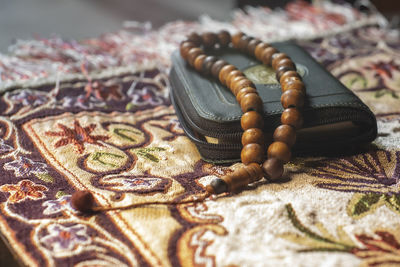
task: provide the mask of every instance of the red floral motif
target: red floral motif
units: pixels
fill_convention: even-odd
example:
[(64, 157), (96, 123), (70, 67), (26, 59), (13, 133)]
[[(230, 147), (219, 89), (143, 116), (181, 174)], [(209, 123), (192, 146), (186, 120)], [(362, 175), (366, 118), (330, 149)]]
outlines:
[(119, 93), (120, 85), (116, 84), (108, 86), (107, 86), (100, 82), (96, 81), (94, 82), (89, 82), (85, 87), (86, 94), (86, 98), (88, 98), (93, 94), (97, 99), (105, 101), (111, 99), (118, 100), (122, 98), (122, 96), (120, 92)]
[(361, 259), (362, 259), (362, 266), (400, 266), (400, 244), (398, 240), (398, 230), (393, 234), (389, 231), (380, 230), (375, 232), (376, 237), (372, 237), (365, 234), (353, 235), (362, 245), (353, 242), (349, 235), (341, 232), (338, 239), (332, 237), (332, 235), (326, 234), (327, 230), (321, 224), (321, 226), (325, 233), (321, 235), (321, 234), (310, 229), (299, 220), (291, 204), (287, 204), (286, 207), (290, 221), (291, 221), (293, 226), (303, 234), (288, 235), (285, 237), (301, 245), (308, 244), (307, 248), (299, 250), (301, 252), (337, 252), (350, 253)]
[(385, 265), (400, 265), (400, 244), (394, 235), (388, 232), (384, 231), (376, 231), (375, 234), (379, 237), (377, 238), (370, 237), (364, 234), (356, 235), (357, 240), (361, 242), (366, 248), (353, 248), (350, 252), (358, 257), (366, 260), (366, 264), (369, 266)]
[(12, 203), (16, 203), (24, 200), (28, 198), (35, 200), (43, 198), (45, 196), (43, 192), (49, 190), (44, 186), (40, 185), (36, 185), (36, 184), (29, 180), (22, 180), (16, 185), (7, 184), (0, 187), (0, 191), (6, 192), (11, 194), (9, 195), (8, 201)]
[(64, 137), (59, 140), (54, 144), (56, 148), (70, 144), (73, 144), (79, 153), (82, 154), (85, 148), (83, 144), (88, 143), (96, 145), (103, 146), (103, 145), (97, 141), (104, 141), (110, 138), (108, 136), (100, 135), (91, 135), (91, 132), (96, 128), (96, 124), (91, 124), (86, 127), (82, 127), (79, 122), (80, 121), (74, 120), (74, 129), (70, 128), (58, 122), (57, 126), (63, 131), (59, 132), (55, 132), (49, 131), (45, 132), (46, 135)]
[(290, 3), (286, 5), (287, 14), (291, 17), (296, 20), (305, 20), (313, 23), (316, 27), (320, 27), (328, 29), (335, 25), (344, 25), (347, 21), (344, 15), (332, 12), (328, 12), (326, 9), (320, 8), (314, 5), (302, 0), (297, 0)]
[(400, 71), (400, 65), (398, 65), (393, 61), (395, 60), (392, 60), (389, 62), (380, 61), (376, 63), (372, 63), (370, 66), (366, 67), (365, 68), (369, 70), (372, 70), (376, 72), (376, 77), (387, 77), (391, 79), (392, 79), (393, 75), (392, 72), (395, 71)]

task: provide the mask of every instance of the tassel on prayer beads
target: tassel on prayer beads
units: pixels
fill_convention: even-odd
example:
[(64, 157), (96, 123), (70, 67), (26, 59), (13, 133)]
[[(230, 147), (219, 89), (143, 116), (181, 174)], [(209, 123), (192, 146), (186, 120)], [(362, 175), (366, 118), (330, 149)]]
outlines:
[(255, 182), (259, 180), (264, 176), (263, 171), (260, 165), (256, 163), (253, 163), (238, 169), (231, 173), (220, 178), (214, 179), (209, 186), (206, 187), (207, 192), (211, 194), (220, 194), (226, 192), (233, 192), (243, 188), (249, 184)]

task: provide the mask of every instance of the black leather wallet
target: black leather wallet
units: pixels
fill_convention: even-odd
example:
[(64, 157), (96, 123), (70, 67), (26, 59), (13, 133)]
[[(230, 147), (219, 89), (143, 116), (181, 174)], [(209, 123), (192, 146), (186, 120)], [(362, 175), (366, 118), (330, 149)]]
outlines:
[[(276, 48), (289, 55), (296, 64), (297, 70), (301, 75), (307, 91), (306, 102), (303, 110), (304, 124), (302, 129), (298, 131), (297, 141), (293, 149), (294, 154), (306, 154), (319, 155), (334, 151), (347, 150), (351, 147), (362, 145), (370, 142), (376, 138), (377, 132), (377, 126), (375, 116), (363, 102), (318, 63), (305, 51), (294, 43), (288, 42), (271, 44)], [(217, 80), (199, 74), (184, 61), (177, 50), (172, 56), (172, 68), (170, 73), (171, 91), (170, 96), (183, 129), (187, 135), (196, 145), (204, 160), (216, 163), (231, 162), (240, 160), (242, 130), (240, 124), (242, 112), (233, 94)], [(273, 130), (280, 125), (280, 116), (283, 110), (280, 102), (281, 92), (280, 85), (275, 77), (275, 73), (271, 68), (261, 64), (253, 58), (247, 56), (234, 50), (227, 49), (211, 52), (215, 55), (234, 65), (244, 73), (255, 85), (263, 101), (266, 139), (266, 144), (271, 143)]]

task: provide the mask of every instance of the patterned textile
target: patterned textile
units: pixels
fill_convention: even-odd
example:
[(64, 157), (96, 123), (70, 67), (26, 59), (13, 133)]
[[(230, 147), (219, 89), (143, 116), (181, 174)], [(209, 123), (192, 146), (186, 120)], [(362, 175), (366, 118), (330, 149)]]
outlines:
[[(111, 266), (355, 266), (384, 266), (400, 264), (400, 48), (399, 33), (376, 25), (382, 20), (379, 14), (364, 15), (348, 6), (326, 3), (318, 8), (299, 1), (290, 4), (284, 12), (252, 7), (247, 13), (236, 12), (232, 24), (217, 22), (205, 17), (199, 22), (173, 22), (156, 31), (143, 27), (130, 32), (123, 31), (80, 42), (57, 39), (18, 42), (8, 55), (0, 55), (0, 88), (4, 91), (0, 99), (0, 231), (22, 262), (30, 266)], [(265, 40), (273, 40), (304, 37), (299, 43), (370, 106), (378, 118), (379, 136), (365, 153), (335, 158), (297, 158), (287, 165), (284, 177), (278, 183), (257, 182), (242, 192), (209, 199), (202, 203), (171, 206), (148, 206), (135, 209), (105, 212), (85, 217), (70, 206), (71, 194), (77, 190), (89, 190), (94, 194), (97, 204), (118, 206), (153, 201), (183, 200), (193, 198), (202, 193), (210, 180), (240, 166), (216, 166), (202, 161), (195, 147), (183, 133), (168, 99), (169, 82), (168, 78), (169, 56), (187, 32), (207, 30), (211, 27), (217, 29), (241, 30)], [(280, 27), (272, 26), (280, 20)]]

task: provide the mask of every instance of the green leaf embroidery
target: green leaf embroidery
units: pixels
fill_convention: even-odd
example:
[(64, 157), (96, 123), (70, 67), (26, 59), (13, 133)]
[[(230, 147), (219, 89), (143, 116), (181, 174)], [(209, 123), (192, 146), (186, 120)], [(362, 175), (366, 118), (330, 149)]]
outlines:
[(316, 240), (329, 243), (333, 243), (335, 242), (331, 240), (323, 237), (315, 233), (304, 226), (298, 219), (296, 214), (291, 205), (292, 204), (287, 204), (286, 207), (286, 209), (288, 213), (288, 215), (294, 227), (298, 229), (300, 231), (305, 234), (309, 237)]
[(141, 132), (128, 129), (120, 128), (116, 128), (112, 130), (114, 131), (113, 132), (120, 137), (124, 139), (128, 140), (132, 142), (136, 142), (136, 139), (127, 135), (126, 133), (132, 133), (137, 135), (141, 135)]
[(320, 247), (314, 247), (316, 248), (312, 248), (299, 250), (299, 252), (349, 252), (349, 248), (338, 248)]
[(61, 190), (57, 192), (55, 196), (57, 199), (62, 197), (63, 196), (67, 195), (68, 194), (63, 191)]
[(321, 230), (323, 230), (321, 235), (311, 230), (302, 224), (302, 223), (298, 218), (291, 204), (288, 204), (285, 206), (288, 213), (289, 218), (293, 226), (300, 231), (303, 235), (289, 233), (281, 235), (281, 237), (303, 245), (310, 246), (312, 247), (300, 250), (301, 252), (324, 251), (347, 252), (351, 251), (354, 247), (354, 245), (348, 237), (343, 238), (344, 233), (343, 233), (341, 228), (338, 228), (339, 232), (339, 239), (334, 238), (333, 236), (329, 234), (325, 228), (321, 224), (318, 228)]
[(393, 98), (398, 99), (399, 97), (395, 91), (392, 91), (387, 89), (383, 89), (378, 91), (375, 93), (375, 98), (379, 98), (385, 95), (386, 94), (387, 94)]
[(134, 108), (136, 106), (132, 103), (128, 103), (125, 108), (125, 110), (129, 111), (130, 110)]
[(110, 162), (105, 161), (105, 159), (110, 158), (111, 158), (112, 161), (113, 157), (115, 159), (119, 159), (123, 158), (123, 156), (116, 154), (105, 152), (95, 152), (92, 157), (92, 160), (101, 163), (101, 164), (113, 167), (117, 167), (118, 166)]
[(365, 215), (370, 211), (376, 207), (378, 203), (382, 196), (382, 194), (376, 193), (369, 193), (365, 194), (355, 194), (354, 199), (355, 200), (352, 200), (350, 204), (349, 211), (351, 216), (359, 217)]
[(362, 87), (364, 87), (364, 89), (367, 85), (367, 80), (364, 78), (360, 76), (359, 76), (352, 78), (349, 82), (349, 84), (348, 82), (350, 88), (356, 83), (359, 81), (363, 82), (362, 83)]
[(154, 155), (151, 153), (149, 152), (156, 152), (163, 151), (167, 150), (165, 148), (157, 147), (153, 147), (151, 148), (143, 148), (135, 149), (134, 152), (135, 153), (139, 156), (141, 156), (150, 160), (157, 163), (159, 162), (159, 158)]
[(400, 194), (394, 194), (392, 195), (385, 195), (385, 199), (386, 203), (389, 207), (390, 208), (399, 213), (400, 213)]
[(381, 91), (377, 91), (375, 94), (375, 98), (379, 98), (385, 95), (386, 93), (386, 91), (384, 90), (379, 90)]
[(53, 183), (54, 181), (54, 179), (50, 174), (46, 173), (36, 173), (35, 176), (39, 179), (45, 182), (49, 183)]

